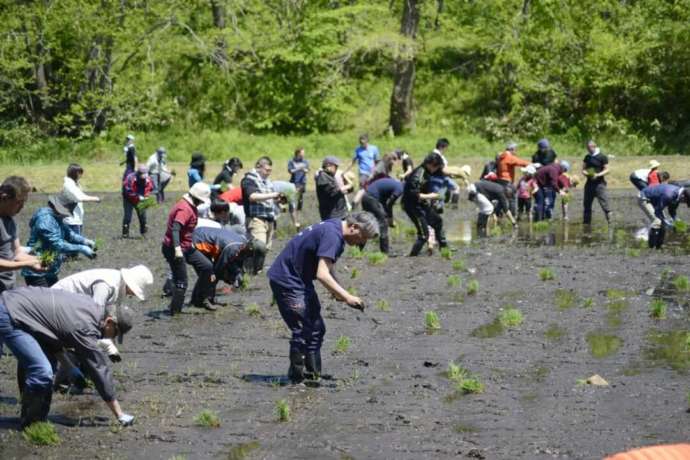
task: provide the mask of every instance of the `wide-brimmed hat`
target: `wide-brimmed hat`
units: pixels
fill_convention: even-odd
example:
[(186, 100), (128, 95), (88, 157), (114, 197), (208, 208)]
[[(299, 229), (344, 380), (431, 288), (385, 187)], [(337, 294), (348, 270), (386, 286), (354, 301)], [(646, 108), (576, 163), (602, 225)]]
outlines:
[(205, 204), (210, 204), (211, 200), (210, 199), (211, 194), (211, 190), (209, 185), (203, 182), (197, 182), (189, 189), (188, 195), (201, 201)]
[(649, 163), (649, 167), (652, 169), (658, 168), (661, 164), (656, 160), (650, 160)]
[(152, 285), (154, 280), (151, 272), (145, 265), (138, 265), (131, 268), (124, 268), (120, 270), (124, 282), (129, 289), (139, 300), (144, 301), (145, 299), (145, 287)]
[(132, 329), (133, 325), (134, 319), (132, 311), (129, 307), (120, 305), (115, 308), (114, 320), (117, 324), (118, 333), (117, 337), (119, 345), (123, 343), (123, 336)]
[(71, 216), (78, 203), (73, 197), (63, 192), (55, 195), (49, 195), (48, 202), (57, 214), (63, 217), (67, 217)]

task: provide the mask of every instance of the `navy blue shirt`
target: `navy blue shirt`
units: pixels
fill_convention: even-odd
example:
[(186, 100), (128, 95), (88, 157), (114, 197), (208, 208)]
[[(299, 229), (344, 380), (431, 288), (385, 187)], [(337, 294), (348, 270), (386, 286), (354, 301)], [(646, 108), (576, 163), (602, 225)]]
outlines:
[(395, 179), (388, 177), (384, 178), (378, 179), (371, 183), (367, 187), (367, 193), (381, 202), (385, 202), (392, 197), (397, 197), (401, 195), (403, 191), (403, 186), (401, 182)]
[[(309, 167), (309, 162), (305, 159), (300, 159), (294, 158), (288, 161), (288, 171), (291, 175), (290, 182), (297, 185), (305, 185), (307, 181), (307, 176), (306, 172)], [(298, 169), (298, 167), (302, 166), (302, 169)]]
[(287, 289), (293, 289), (301, 291), (309, 288), (313, 289), (313, 281), (316, 277), (319, 258), (325, 258), (335, 262), (341, 255), (344, 249), (345, 243), (342, 230), (342, 220), (338, 218), (326, 220), (305, 228), (288, 242), (286, 246), (275, 260), (267, 273), (269, 280)]

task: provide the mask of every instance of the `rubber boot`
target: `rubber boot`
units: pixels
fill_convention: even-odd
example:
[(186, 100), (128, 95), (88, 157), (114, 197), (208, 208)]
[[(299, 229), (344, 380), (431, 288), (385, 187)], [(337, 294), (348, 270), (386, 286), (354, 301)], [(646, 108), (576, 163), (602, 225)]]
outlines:
[(299, 351), (290, 351), (290, 366), (288, 372), (288, 377), (293, 384), (297, 384), (302, 382), (305, 378), (305, 356)]
[(321, 378), (320, 355), (318, 352), (308, 352), (305, 357), (305, 368), (306, 366), (305, 378), (313, 382), (319, 382), (320, 378)]
[(181, 313), (184, 302), (186, 289), (178, 288), (180, 287), (174, 287), (173, 293), (171, 301), (169, 305), (169, 309), (171, 316), (177, 314)]
[(165, 297), (171, 297), (173, 294), (174, 289), (174, 285), (171, 277), (166, 277), (166, 280), (163, 287), (162, 292), (162, 296)]
[(36, 422), (46, 422), (52, 399), (52, 391), (50, 390), (40, 392), (26, 389), (22, 395), (21, 417), (20, 419), (21, 429), (24, 429), (32, 424)]
[(417, 239), (412, 248), (410, 252), (409, 256), (418, 256), (426, 242), (427, 241), (423, 240)]
[(255, 275), (259, 274), (263, 269), (265, 257), (265, 254), (261, 252), (257, 251), (254, 255), (253, 259), (252, 274)]
[(451, 207), (452, 209), (457, 210), (459, 207), (459, 202), (460, 194), (458, 193), (453, 193), (451, 196)]
[(380, 237), (380, 251), (385, 254), (388, 254), (390, 249), (389, 248), (389, 238)]
[(145, 236), (148, 231), (148, 229), (146, 225), (143, 225), (140, 230), (140, 234), (143, 236)]
[(129, 238), (129, 225), (127, 224), (123, 224), (122, 227), (122, 238)]

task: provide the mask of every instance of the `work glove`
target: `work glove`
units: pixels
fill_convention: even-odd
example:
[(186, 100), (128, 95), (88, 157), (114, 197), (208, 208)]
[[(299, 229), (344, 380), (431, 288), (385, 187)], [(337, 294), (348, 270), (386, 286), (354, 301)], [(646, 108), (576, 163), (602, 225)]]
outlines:
[(97, 344), (101, 350), (103, 350), (109, 357), (112, 362), (120, 362), (122, 359), (119, 353), (119, 351), (111, 339), (102, 339), (97, 341)]
[(96, 245), (95, 241), (87, 239), (85, 239), (84, 244), (88, 246), (88, 247), (94, 249)]
[(146, 200), (144, 199), (146, 198), (142, 195), (139, 195), (138, 198), (139, 202)]
[(123, 427), (130, 426), (132, 425), (135, 419), (136, 418), (132, 415), (124, 413), (118, 417), (118, 420)]
[(92, 260), (96, 258), (96, 254), (91, 247), (84, 245), (81, 246), (81, 250), (80, 252), (88, 258)]
[(175, 258), (179, 258), (177, 259), (183, 258), (183, 253), (181, 247), (177, 246), (176, 248), (175, 246), (174, 252)]

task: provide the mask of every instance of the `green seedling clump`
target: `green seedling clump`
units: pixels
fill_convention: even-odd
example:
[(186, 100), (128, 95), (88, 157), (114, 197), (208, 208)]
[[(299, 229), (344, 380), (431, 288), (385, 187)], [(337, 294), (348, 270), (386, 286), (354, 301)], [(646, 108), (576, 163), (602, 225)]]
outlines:
[(137, 211), (140, 212), (144, 211), (149, 208), (154, 207), (156, 207), (158, 204), (155, 197), (153, 196), (148, 196), (142, 200), (137, 203), (135, 207), (136, 207)]
[(240, 289), (243, 290), (247, 290), (250, 286), (250, 277), (245, 275), (246, 276), (242, 276), (240, 284)]
[(348, 254), (351, 257), (356, 259), (360, 259), (362, 258), (364, 254), (362, 250), (357, 246), (354, 246), (349, 249)]
[(57, 252), (53, 251), (45, 251), (41, 253), (40, 252), (39, 259), (42, 266), (43, 267), (48, 268), (52, 266), (56, 261), (58, 256)]
[(585, 308), (592, 308), (594, 305), (594, 299), (592, 298), (585, 298), (584, 300), (583, 298), (582, 307)]
[(524, 320), (523, 314), (518, 308), (508, 307), (501, 312), (499, 316), (499, 320), (502, 325), (507, 328), (520, 326)]
[(381, 311), (387, 312), (391, 310), (389, 301), (383, 299), (379, 299), (376, 304), (376, 308)]
[(276, 402), (276, 413), (277, 417), (280, 422), (286, 422), (290, 420), (290, 408), (287, 400), (283, 399)]
[(475, 376), (471, 375), (468, 370), (450, 361), (446, 373), (447, 378), (454, 383), (455, 389), (462, 394), (482, 393), (484, 390), (484, 384)]
[(449, 275), (447, 281), (448, 286), (451, 287), (459, 287), (461, 283), (461, 280), (459, 275)]
[(653, 299), (650, 306), (650, 316), (655, 319), (666, 319), (667, 311), (667, 306), (665, 302), (661, 299)]
[(555, 279), (555, 275), (553, 271), (549, 268), (544, 268), (539, 271), (539, 276), (542, 281), (546, 281), (553, 280)]
[(335, 350), (336, 353), (346, 353), (350, 347), (351, 341), (349, 337), (341, 335), (336, 341)]
[(641, 253), (641, 249), (637, 248), (628, 248), (626, 251), (626, 253), (628, 257), (640, 257)]
[(467, 295), (475, 295), (478, 293), (479, 287), (479, 282), (475, 279), (471, 279), (467, 284)]
[(94, 250), (99, 250), (105, 247), (104, 240), (101, 238), (96, 238), (94, 241)]
[(60, 439), (53, 425), (48, 422), (37, 422), (30, 425), (24, 429), (23, 434), (24, 439), (30, 443), (36, 445), (56, 445), (60, 443)]
[(452, 381), (458, 381), (464, 378), (467, 374), (467, 370), (458, 365), (451, 361), (448, 366), (446, 373), (447, 378)]
[(674, 286), (678, 292), (686, 292), (690, 290), (690, 283), (687, 276), (679, 275), (672, 280), (673, 287)]
[(353, 268), (351, 272), (351, 279), (356, 279), (359, 275), (359, 270), (357, 268)]
[(368, 262), (372, 265), (380, 265), (385, 263), (387, 259), (387, 255), (385, 253), (381, 252), (373, 252), (368, 254)]
[(624, 299), (626, 296), (626, 292), (622, 290), (618, 289), (608, 289), (607, 292), (607, 298), (611, 300), (617, 300)]
[(444, 247), (440, 249), (440, 253), (441, 257), (447, 260), (450, 260), (452, 257), (452, 252), (449, 247)]
[(452, 266), (453, 270), (460, 271), (465, 269), (465, 262), (462, 260), (456, 260), (452, 262)]
[(441, 329), (441, 323), (439, 317), (435, 311), (426, 311), (425, 314), (425, 325), (428, 330), (437, 330)]
[(249, 316), (254, 317), (260, 317), (262, 314), (261, 310), (258, 304), (254, 303), (249, 303), (246, 308), (246, 312)]
[(555, 299), (556, 307), (560, 310), (565, 310), (573, 307), (576, 303), (576, 295), (573, 290), (558, 289), (555, 293)]
[(357, 287), (349, 287), (347, 290), (347, 291), (350, 295), (357, 296), (358, 292), (359, 291), (355, 288)]
[(685, 222), (681, 220), (676, 220), (673, 225), (674, 231), (678, 233), (686, 233), (688, 230), (688, 224)]
[(204, 409), (196, 416), (194, 420), (197, 425), (202, 427), (211, 428), (219, 428), (221, 424), (219, 416), (215, 412), (210, 410)]
[(533, 228), (535, 232), (544, 232), (550, 229), (550, 223), (547, 221), (538, 221), (540, 222), (536, 222), (533, 224)]

